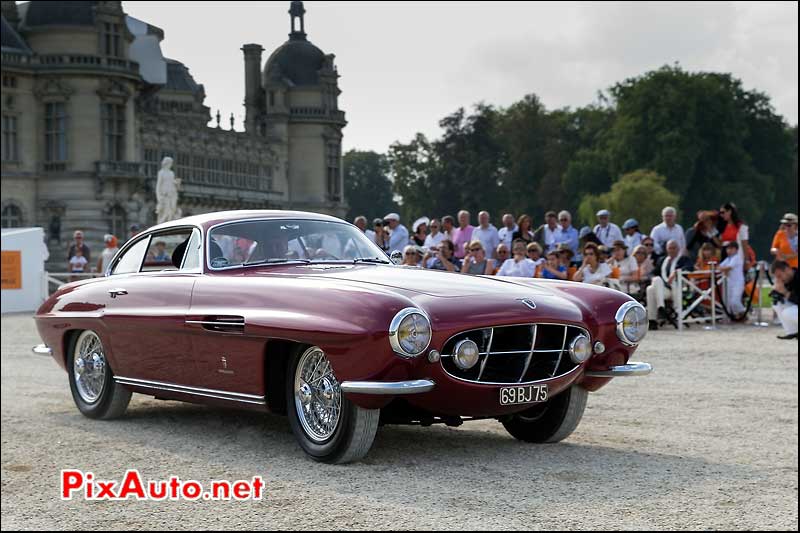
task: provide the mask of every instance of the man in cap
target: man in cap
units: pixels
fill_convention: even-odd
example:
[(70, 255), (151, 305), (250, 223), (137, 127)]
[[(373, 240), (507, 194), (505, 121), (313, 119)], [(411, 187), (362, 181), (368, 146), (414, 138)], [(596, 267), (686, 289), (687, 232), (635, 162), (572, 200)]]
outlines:
[(624, 223), (622, 227), (625, 234), (624, 241), (629, 250), (633, 250), (642, 243), (644, 237), (639, 230), (639, 224), (637, 220), (629, 217)]
[(389, 251), (390, 253), (396, 250), (401, 251), (409, 244), (409, 233), (406, 227), (400, 224), (400, 216), (396, 213), (389, 213), (383, 218), (388, 227), (390, 233), (389, 246)]
[(796, 214), (786, 212), (780, 221), (781, 225), (779, 229), (774, 236), (771, 247), (771, 254), (778, 260), (786, 262), (791, 268), (798, 269), (798, 218)]
[(490, 224), (490, 214), (486, 211), (481, 211), (478, 215), (479, 226), (474, 229), (472, 235), (472, 240), (476, 239), (481, 241), (487, 258), (494, 259), (494, 251), (501, 241), (498, 231), (495, 226)]
[(596, 214), (598, 222), (593, 231), (603, 245), (610, 249), (613, 247), (615, 241), (623, 240), (623, 236), (620, 227), (610, 221), (610, 211), (606, 209), (601, 209)]

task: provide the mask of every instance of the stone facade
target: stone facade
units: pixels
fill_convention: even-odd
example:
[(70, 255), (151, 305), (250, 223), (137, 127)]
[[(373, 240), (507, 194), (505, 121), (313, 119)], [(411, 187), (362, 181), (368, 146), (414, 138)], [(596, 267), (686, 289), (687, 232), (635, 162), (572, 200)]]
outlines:
[[(255, 44), (243, 45), (245, 80), (245, 132), (237, 132), (217, 113), (215, 126), (208, 126), (211, 118), (203, 86), (195, 82), (185, 64), (160, 56), (161, 29), (126, 15), (121, 2), (26, 2), (2, 1), (2, 226), (43, 226), (51, 252), (50, 270), (65, 266), (60, 249), (66, 247), (74, 230), (82, 229), (93, 252), (100, 252), (103, 234), (112, 233), (124, 240), (132, 223), (147, 226), (155, 222), (155, 178), (163, 156), (173, 156), (175, 174), (183, 180), (179, 204), (185, 215), (226, 209), (279, 208), (303, 209), (342, 216), (346, 213), (341, 174), (341, 141), (345, 118), (337, 103), (339, 92), (333, 55), (325, 55), (305, 38), (303, 2), (291, 2), (289, 39), (261, 65), (262, 46)], [(148, 38), (156, 55), (137, 52)]]

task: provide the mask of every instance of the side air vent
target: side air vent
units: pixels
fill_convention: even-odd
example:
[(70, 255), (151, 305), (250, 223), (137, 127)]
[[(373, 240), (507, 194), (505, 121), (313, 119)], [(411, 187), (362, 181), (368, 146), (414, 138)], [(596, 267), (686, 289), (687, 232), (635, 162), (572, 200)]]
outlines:
[(244, 334), (244, 317), (240, 316), (224, 315), (210, 315), (205, 316), (198, 320), (187, 320), (186, 323), (199, 325), (205, 330), (214, 332)]

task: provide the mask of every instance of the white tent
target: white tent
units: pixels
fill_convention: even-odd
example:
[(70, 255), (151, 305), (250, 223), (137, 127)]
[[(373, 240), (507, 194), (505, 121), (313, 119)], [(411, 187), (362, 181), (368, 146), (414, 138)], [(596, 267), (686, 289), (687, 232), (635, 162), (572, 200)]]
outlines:
[(2, 259), (2, 278), (1, 313), (34, 311), (38, 308), (47, 296), (47, 284), (44, 272), (44, 264), (47, 254), (47, 250), (43, 240), (44, 232), (42, 228), (10, 228), (2, 229), (1, 237)]

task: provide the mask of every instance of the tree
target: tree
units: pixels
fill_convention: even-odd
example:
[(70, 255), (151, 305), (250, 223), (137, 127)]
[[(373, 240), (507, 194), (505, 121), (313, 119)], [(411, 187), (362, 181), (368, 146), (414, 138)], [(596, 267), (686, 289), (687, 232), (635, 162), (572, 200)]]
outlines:
[(372, 151), (364, 151), (350, 150), (343, 156), (345, 197), (349, 205), (347, 220), (352, 221), (356, 216), (364, 215), (369, 218), (386, 214), (397, 210), (397, 205), (393, 198), (392, 184), (389, 178), (389, 166), (386, 156)]
[(666, 178), (650, 170), (640, 169), (622, 176), (612, 185), (609, 191), (599, 195), (585, 195), (582, 200), (578, 209), (578, 218), (581, 223), (593, 225), (596, 219), (595, 214), (599, 209), (608, 209), (612, 212), (614, 219), (621, 222), (629, 218), (634, 218), (639, 222), (641, 231), (646, 232), (660, 221), (660, 214), (663, 207), (669, 205), (674, 206), (679, 205), (679, 197), (665, 187)]

